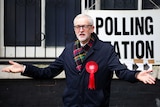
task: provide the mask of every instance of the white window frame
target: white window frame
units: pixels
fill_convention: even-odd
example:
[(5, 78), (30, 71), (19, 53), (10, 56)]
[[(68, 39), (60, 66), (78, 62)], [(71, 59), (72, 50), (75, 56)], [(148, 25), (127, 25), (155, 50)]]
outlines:
[[(61, 53), (63, 51), (64, 47), (46, 47), (45, 44), (45, 39), (42, 38), (44, 38), (45, 30), (45, 0), (41, 0), (41, 33), (42, 31), (41, 37), (43, 40), (41, 42), (41, 46), (32, 46), (34, 47), (30, 46), (23, 47), (15, 46), (6, 46), (5, 48), (4, 43), (4, 0), (0, 0), (0, 17), (1, 15), (0, 20), (0, 57), (3, 58), (3, 57), (6, 58), (20, 58), (18, 57), (23, 58), (51, 58), (58, 57)], [(36, 54), (35, 56), (35, 52), (36, 50)]]

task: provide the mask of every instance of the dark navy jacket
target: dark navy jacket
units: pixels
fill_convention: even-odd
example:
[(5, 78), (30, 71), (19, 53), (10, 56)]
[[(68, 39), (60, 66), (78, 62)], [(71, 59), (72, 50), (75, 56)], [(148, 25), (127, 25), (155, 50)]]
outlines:
[[(136, 71), (132, 71), (127, 69), (126, 66), (122, 65), (119, 61), (113, 47), (110, 43), (105, 43), (98, 39), (98, 37), (93, 32), (93, 34), (96, 38), (95, 42), (92, 47), (87, 54), (84, 62), (83, 63), (83, 67), (81, 72), (80, 72), (76, 69), (76, 65), (74, 60), (73, 51), (73, 47), (74, 43), (67, 45), (61, 55), (52, 63), (47, 67), (45, 68), (38, 68), (34, 66), (30, 65), (26, 65), (26, 69), (22, 75), (30, 76), (34, 78), (52, 78), (60, 73), (64, 70), (66, 75), (66, 87), (64, 91), (63, 101), (64, 103), (64, 107), (109, 107), (110, 86), (113, 73), (113, 71), (115, 71), (117, 76), (121, 79), (126, 80), (132, 82), (136, 82), (137, 80), (135, 76)], [(96, 88), (97, 89), (93, 90), (88, 89), (89, 77), (89, 73), (86, 72), (85, 66), (88, 61), (95, 61), (98, 65), (99, 69), (98, 70), (95, 74), (95, 82)]]

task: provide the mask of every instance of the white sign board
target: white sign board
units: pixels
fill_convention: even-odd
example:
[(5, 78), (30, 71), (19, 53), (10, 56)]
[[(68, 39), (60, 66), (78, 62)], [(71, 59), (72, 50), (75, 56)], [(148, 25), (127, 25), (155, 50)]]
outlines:
[(147, 62), (149, 60), (154, 60), (154, 63), (160, 63), (160, 14), (160, 10), (140, 10), (142, 11), (136, 10), (132, 10), (126, 11), (128, 10), (122, 11), (118, 10), (118, 11), (98, 10), (89, 10), (91, 11), (87, 11), (87, 14), (91, 16), (94, 19), (95, 31), (98, 35), (99, 38), (104, 41), (109, 42), (114, 46), (115, 50), (119, 56), (121, 61), (124, 62), (133, 61), (133, 59), (142, 59)]

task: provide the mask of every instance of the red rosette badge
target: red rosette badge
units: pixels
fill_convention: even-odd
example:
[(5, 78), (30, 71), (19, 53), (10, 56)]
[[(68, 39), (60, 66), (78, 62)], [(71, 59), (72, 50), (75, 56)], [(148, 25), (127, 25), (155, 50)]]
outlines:
[(90, 74), (89, 78), (89, 82), (88, 87), (90, 89), (95, 89), (95, 80), (94, 73), (97, 72), (98, 68), (98, 64), (97, 63), (93, 61), (89, 61), (88, 63), (87, 61), (86, 67), (85, 65), (86, 71)]

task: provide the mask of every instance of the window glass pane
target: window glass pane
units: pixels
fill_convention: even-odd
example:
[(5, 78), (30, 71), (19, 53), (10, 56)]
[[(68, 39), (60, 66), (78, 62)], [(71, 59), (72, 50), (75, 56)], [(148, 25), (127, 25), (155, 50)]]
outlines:
[(40, 20), (41, 22), (40, 13), (40, 0), (4, 0), (5, 6), (5, 14), (4, 18), (5, 22), (4, 27), (5, 30), (4, 35), (5, 33), (4, 41), (4, 45), (7, 46), (40, 46), (41, 40), (40, 42), (41, 36)]

